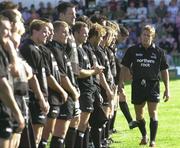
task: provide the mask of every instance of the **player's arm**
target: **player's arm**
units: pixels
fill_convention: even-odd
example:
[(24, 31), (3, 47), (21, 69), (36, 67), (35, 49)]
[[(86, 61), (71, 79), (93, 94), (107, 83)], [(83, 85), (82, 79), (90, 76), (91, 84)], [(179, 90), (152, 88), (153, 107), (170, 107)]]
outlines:
[(17, 52), (12, 41), (10, 40), (9, 39), (6, 43), (5, 45), (4, 43), (4, 47), (7, 52), (9, 56), (10, 62), (10, 66), (11, 74), (14, 76), (19, 76), (18, 61), (19, 63), (18, 58)]
[(1, 77), (0, 80), (0, 100), (7, 106), (11, 109), (14, 116), (19, 125), (19, 129), (17, 129), (21, 131), (24, 127), (25, 126), (24, 123), (24, 119), (18, 106), (14, 97), (12, 89), (8, 82), (8, 81), (5, 77)]
[(66, 92), (60, 85), (52, 75), (49, 75), (47, 78), (47, 82), (49, 87), (53, 90), (59, 93), (63, 98), (63, 102), (65, 102), (67, 100), (68, 94)]
[(110, 88), (110, 87), (106, 80), (104, 73), (101, 73), (99, 74), (100, 78), (100, 84), (106, 91), (106, 93), (108, 97), (109, 101), (110, 101), (114, 99), (114, 95)]
[(73, 86), (69, 78), (65, 75), (61, 75), (61, 84), (64, 89), (71, 94), (75, 102), (76, 101), (77, 101), (80, 95), (76, 88)]
[(169, 84), (169, 74), (168, 69), (164, 69), (166, 70), (162, 70), (161, 73), (162, 78), (165, 88), (164, 94), (163, 97), (165, 102), (169, 100), (170, 95)]
[(93, 69), (81, 69), (80, 71), (80, 75), (79, 73), (78, 78), (83, 78), (90, 77), (90, 76), (99, 74), (103, 72), (104, 67), (102, 66), (98, 66)]
[(49, 106), (48, 101), (46, 101), (41, 90), (38, 80), (35, 74), (33, 76), (29, 81), (29, 85), (30, 87), (33, 91), (36, 96), (37, 100), (38, 99), (41, 109), (46, 113), (48, 113), (49, 109)]

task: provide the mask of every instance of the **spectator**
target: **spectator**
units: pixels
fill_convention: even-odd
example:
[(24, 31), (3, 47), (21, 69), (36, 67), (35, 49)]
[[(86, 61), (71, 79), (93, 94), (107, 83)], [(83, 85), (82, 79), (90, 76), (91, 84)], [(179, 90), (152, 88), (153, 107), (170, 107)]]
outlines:
[(115, 12), (114, 13), (112, 17), (113, 20), (117, 20), (119, 22), (123, 19), (125, 18), (125, 11), (121, 8), (121, 4), (118, 4), (117, 7), (117, 11)]
[(46, 14), (48, 18), (52, 16), (53, 12), (53, 8), (50, 2), (47, 3)]
[(176, 18), (176, 27), (179, 31), (180, 29), (180, 11), (178, 11)]
[(137, 9), (137, 18), (141, 20), (143, 20), (147, 18), (147, 8), (145, 7), (143, 2), (140, 2), (139, 7)]
[(167, 14), (167, 7), (164, 2), (165, 1), (161, 0), (159, 5), (155, 10), (156, 16), (162, 18), (163, 19)]
[(25, 22), (28, 22), (31, 16), (31, 15), (27, 7), (24, 7), (23, 11), (22, 9), (22, 16)]
[(38, 8), (37, 12), (39, 15), (39, 16), (43, 18), (46, 17), (47, 10), (46, 9), (43, 2), (40, 2), (39, 5), (39, 10)]
[(163, 24), (164, 22), (163, 26), (165, 29), (166, 33), (171, 34), (174, 36), (175, 36), (175, 25), (171, 22), (169, 17), (165, 17), (163, 20)]
[(117, 4), (116, 0), (111, 0), (108, 4), (109, 9), (111, 12), (115, 12), (117, 9), (118, 2)]
[(156, 14), (155, 9), (156, 11), (156, 6), (154, 2), (154, 0), (150, 0), (149, 2), (148, 0), (148, 7), (147, 5), (148, 11), (148, 17), (152, 19), (154, 23), (155, 21), (156, 23)]
[(154, 25), (157, 27), (155, 27), (157, 31), (158, 29), (157, 36), (155, 37), (160, 38), (164, 35), (166, 34), (165, 28), (163, 26), (163, 22), (161, 18), (159, 16), (157, 19), (157, 23)]
[(170, 22), (175, 23), (175, 21), (178, 11), (177, 1), (175, 0), (171, 0), (171, 2), (170, 2), (168, 7), (167, 10), (170, 16), (169, 15)]
[(171, 42), (167, 40), (165, 34), (161, 39), (161, 41), (159, 43), (159, 47), (160, 47), (166, 51), (165, 54), (166, 52), (166, 57), (168, 65), (173, 66), (174, 66), (173, 57), (172, 56), (173, 44), (169, 43)]
[(127, 18), (132, 19), (136, 19), (137, 17), (137, 10), (135, 6), (135, 3), (133, 2), (131, 2), (127, 9)]
[(32, 8), (30, 11), (31, 17), (30, 15), (29, 22), (30, 22), (34, 19), (38, 19), (40, 17), (38, 13), (36, 12), (35, 8)]

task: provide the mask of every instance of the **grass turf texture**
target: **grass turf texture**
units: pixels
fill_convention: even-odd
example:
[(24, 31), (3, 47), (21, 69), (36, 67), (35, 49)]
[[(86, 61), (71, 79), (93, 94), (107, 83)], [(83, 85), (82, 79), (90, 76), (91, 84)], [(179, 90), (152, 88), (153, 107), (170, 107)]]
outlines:
[[(161, 103), (160, 101), (158, 110), (159, 114), (158, 120), (159, 118), (159, 124), (158, 131), (156, 139), (156, 147), (159, 148), (180, 148), (180, 79), (173, 79), (175, 80), (170, 80), (170, 94), (171, 96), (169, 101), (165, 103), (164, 102), (162, 98), (164, 90), (164, 86), (162, 82), (161, 83)], [(121, 111), (118, 109), (115, 125), (115, 130), (116, 128), (118, 132), (117, 133), (112, 135), (112, 137), (114, 141), (115, 142), (110, 145), (110, 148), (138, 148), (140, 147), (145, 148), (149, 146), (139, 146), (139, 143), (141, 139), (141, 135), (138, 128), (132, 129), (134, 130), (129, 130), (129, 128), (124, 116), (123, 116)], [(135, 120), (134, 108), (130, 101), (130, 96), (131, 92), (130, 88), (130, 84), (126, 84), (125, 87), (126, 94), (128, 95), (128, 102), (130, 109), (131, 112)], [(146, 129), (147, 127), (148, 136), (149, 138), (149, 118), (147, 110), (147, 106), (145, 109)]]

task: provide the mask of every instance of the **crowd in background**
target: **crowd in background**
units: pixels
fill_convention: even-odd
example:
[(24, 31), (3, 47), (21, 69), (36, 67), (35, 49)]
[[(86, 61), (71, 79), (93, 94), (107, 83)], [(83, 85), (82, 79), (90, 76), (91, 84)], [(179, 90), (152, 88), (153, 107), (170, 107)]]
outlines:
[[(105, 3), (100, 3), (94, 8), (87, 8), (82, 6), (81, 2), (77, 3), (79, 6), (77, 12), (77, 14), (81, 15), (85, 15), (89, 16), (94, 14), (99, 16), (100, 14), (105, 16), (109, 19), (117, 21), (119, 23), (123, 23), (128, 29), (130, 33), (128, 40), (124, 43), (119, 44), (118, 49), (125, 49), (139, 42), (140, 28), (145, 24), (149, 23), (153, 24), (157, 31), (157, 41), (160, 47), (166, 50), (170, 65), (173, 65), (172, 55), (180, 52), (180, 3), (176, 0), (171, 0), (168, 5), (162, 0), (159, 4), (155, 4), (154, 0), (144, 0), (140, 1), (130, 0), (128, 2), (123, 0), (112, 0)], [(24, 20), (27, 25), (32, 20), (36, 18), (48, 18), (52, 20), (57, 19), (56, 10), (52, 6), (50, 2), (46, 3), (40, 1), (39, 8), (37, 8), (32, 4), (30, 8), (22, 6), (19, 2), (19, 9), (22, 14)], [(119, 57), (121, 55), (121, 51), (118, 54)]]

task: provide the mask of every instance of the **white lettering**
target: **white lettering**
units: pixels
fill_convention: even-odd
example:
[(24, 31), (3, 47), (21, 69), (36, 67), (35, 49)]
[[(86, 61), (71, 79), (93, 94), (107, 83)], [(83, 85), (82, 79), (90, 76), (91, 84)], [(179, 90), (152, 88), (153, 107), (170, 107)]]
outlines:
[(148, 63), (149, 64), (141, 63), (141, 67), (150, 67), (150, 64)]

